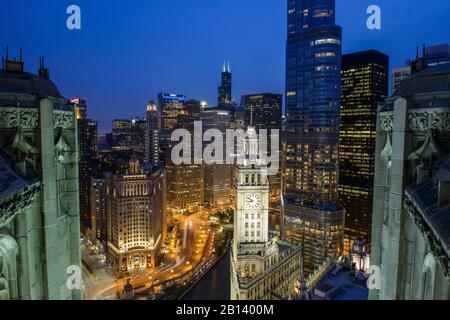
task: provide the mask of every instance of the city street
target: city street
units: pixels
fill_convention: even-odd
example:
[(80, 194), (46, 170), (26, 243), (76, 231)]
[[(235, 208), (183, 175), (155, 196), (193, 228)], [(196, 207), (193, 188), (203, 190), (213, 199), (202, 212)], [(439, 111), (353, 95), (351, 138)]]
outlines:
[(175, 218), (179, 221), (181, 240), (176, 248), (170, 247), (172, 251), (177, 253), (176, 262), (170, 265), (165, 265), (158, 267), (154, 270), (132, 272), (128, 278), (122, 278), (117, 280), (114, 275), (114, 271), (103, 261), (103, 257), (95, 253), (94, 248), (83, 244), (82, 253), (83, 261), (88, 265), (83, 267), (84, 285), (84, 298), (98, 300), (113, 299), (117, 299), (117, 292), (122, 292), (125, 284), (129, 281), (137, 293), (148, 291), (152, 287), (154, 292), (163, 291), (167, 287), (177, 284), (182, 284), (187, 280), (183, 276), (188, 274), (193, 269), (200, 270), (203, 265), (207, 263), (211, 263), (211, 257), (215, 253), (214, 242), (220, 232), (211, 228), (209, 223), (206, 219), (206, 214), (202, 210), (190, 216), (183, 216), (179, 215)]

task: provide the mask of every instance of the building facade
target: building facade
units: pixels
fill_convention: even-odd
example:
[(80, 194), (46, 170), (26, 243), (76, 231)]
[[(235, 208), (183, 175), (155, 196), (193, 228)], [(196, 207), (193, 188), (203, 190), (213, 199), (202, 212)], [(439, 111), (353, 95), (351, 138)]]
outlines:
[[(166, 159), (167, 193), (167, 206), (168, 214), (188, 213), (204, 206), (204, 174), (203, 163), (199, 163), (195, 161), (193, 143), (187, 147), (191, 149), (190, 161), (180, 164), (174, 163), (171, 158), (172, 148), (179, 142), (172, 142), (166, 153), (170, 156)], [(199, 115), (196, 108), (192, 109), (185, 108), (179, 109), (175, 121), (174, 128), (187, 130), (193, 139), (194, 135), (194, 122), (200, 120)]]
[(161, 246), (165, 237), (165, 178), (163, 170), (158, 170), (146, 174), (139, 170), (135, 162), (130, 164), (130, 170), (128, 174), (114, 177), (108, 187), (108, 261), (120, 272), (125, 272), (133, 270), (152, 268), (156, 265)]
[(160, 125), (158, 113), (157, 106), (152, 100), (147, 106), (146, 125), (145, 140), (146, 138), (145, 147), (146, 166), (150, 168), (157, 167), (160, 165), (160, 150), (159, 146), (160, 130)]
[(385, 100), (384, 105), (379, 108), (377, 126), (374, 204), (373, 209), (371, 265), (379, 267), (380, 287), (370, 291), (369, 299), (392, 300), (412, 300), (449, 299), (450, 256), (449, 225), (450, 204), (449, 197), (450, 166), (449, 161), (450, 147), (450, 64), (442, 64), (435, 67), (427, 67), (422, 61), (418, 70), (402, 82), (396, 94)]
[(87, 117), (87, 104), (86, 100), (79, 98), (70, 99), (75, 106), (76, 110), (78, 133), (79, 155), (79, 172), (80, 176), (79, 180), (80, 186), (79, 190), (80, 194), (80, 218), (85, 221), (89, 221), (91, 218), (91, 180), (96, 174), (97, 140), (97, 129), (98, 125), (97, 122), (92, 120)]
[(81, 270), (79, 198), (77, 130), (75, 107), (68, 100), (61, 96), (57, 87), (49, 78), (49, 71), (44, 67), (42, 59), (38, 76), (25, 72), (22, 59), (13, 61), (6, 57), (0, 72), (0, 274), (0, 300), (63, 300), (82, 299), (82, 288), (73, 288), (67, 285), (69, 268)]
[(340, 124), (339, 159), (339, 202), (346, 210), (345, 223), (345, 249), (347, 253), (358, 239), (362, 239), (370, 248), (373, 195), (375, 156), (376, 119), (378, 104), (384, 101), (388, 95), (389, 59), (386, 55), (374, 50), (342, 55), (342, 74)]
[(103, 241), (107, 241), (107, 229), (108, 223), (107, 218), (108, 214), (107, 199), (108, 194), (107, 191), (108, 181), (106, 177), (100, 178), (92, 178), (91, 183), (91, 192), (90, 190), (91, 200), (90, 202), (91, 206), (91, 227), (92, 233), (94, 237)]
[(234, 233), (231, 248), (231, 300), (253, 300), (280, 299), (289, 293), (300, 273), (300, 249), (290, 244), (282, 242), (275, 237), (271, 237), (269, 233), (269, 181), (267, 175), (267, 168), (264, 161), (258, 158), (258, 136), (254, 127), (248, 128), (244, 151), (247, 158), (243, 163), (236, 166), (235, 189)]
[[(284, 237), (301, 242), (304, 248), (323, 246), (318, 252), (329, 251), (329, 248), (337, 249), (331, 254), (338, 257), (341, 253), (341, 239), (327, 236), (343, 230), (344, 210), (338, 203), (338, 163), (339, 117), (341, 74), (341, 28), (335, 24), (335, 0), (318, 1), (310, 0), (288, 0), (288, 32), (286, 63), (286, 119), (285, 142), (285, 162), (283, 188), (284, 206)], [(304, 267), (307, 274), (322, 264), (324, 257), (311, 251), (304, 253)], [(304, 234), (308, 230), (318, 230), (312, 233)], [(330, 243), (331, 239), (338, 242)], [(310, 241), (306, 245), (303, 241)]]
[[(230, 186), (232, 182), (231, 174), (233, 165), (224, 163), (204, 164), (204, 197), (205, 205), (213, 208), (222, 209), (228, 207), (232, 204), (230, 193)], [(216, 134), (218, 129), (222, 135), (223, 147), (226, 151), (226, 130), (229, 129), (232, 117), (230, 112), (216, 108), (208, 108), (202, 112), (201, 117), (202, 124), (204, 135), (204, 147), (213, 141)], [(207, 131), (211, 129), (215, 131)]]

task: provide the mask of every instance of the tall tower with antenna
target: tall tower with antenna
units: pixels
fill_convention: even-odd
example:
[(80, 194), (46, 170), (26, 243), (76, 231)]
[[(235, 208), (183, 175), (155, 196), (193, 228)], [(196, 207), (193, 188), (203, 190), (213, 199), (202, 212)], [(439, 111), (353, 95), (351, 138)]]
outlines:
[(229, 60), (227, 61), (224, 60), (221, 76), (221, 84), (218, 88), (218, 106), (227, 106), (232, 104), (232, 75), (231, 71), (230, 62)]

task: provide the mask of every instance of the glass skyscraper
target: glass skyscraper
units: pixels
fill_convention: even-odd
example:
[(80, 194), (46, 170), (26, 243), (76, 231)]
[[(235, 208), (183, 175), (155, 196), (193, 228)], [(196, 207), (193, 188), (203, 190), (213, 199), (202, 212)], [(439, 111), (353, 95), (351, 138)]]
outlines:
[(304, 253), (304, 267), (307, 272), (312, 271), (327, 259), (341, 254), (342, 245), (344, 210), (337, 204), (338, 196), (338, 160), (341, 54), (341, 43), (342, 35), (341, 28), (335, 24), (335, 0), (288, 0), (288, 32), (286, 66), (286, 116), (284, 188), (284, 234), (286, 238), (302, 243)]

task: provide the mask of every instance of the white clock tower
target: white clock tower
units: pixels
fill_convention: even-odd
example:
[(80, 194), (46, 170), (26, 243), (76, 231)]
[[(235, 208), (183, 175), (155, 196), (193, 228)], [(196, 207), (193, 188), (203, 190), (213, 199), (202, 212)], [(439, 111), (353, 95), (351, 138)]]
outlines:
[(235, 193), (234, 235), (234, 242), (237, 246), (242, 243), (264, 243), (268, 241), (269, 189), (266, 164), (258, 158), (258, 140), (256, 131), (253, 127), (249, 127), (247, 132), (248, 136), (245, 142), (244, 150), (246, 158), (241, 164), (236, 167), (235, 185), (236, 195)]

